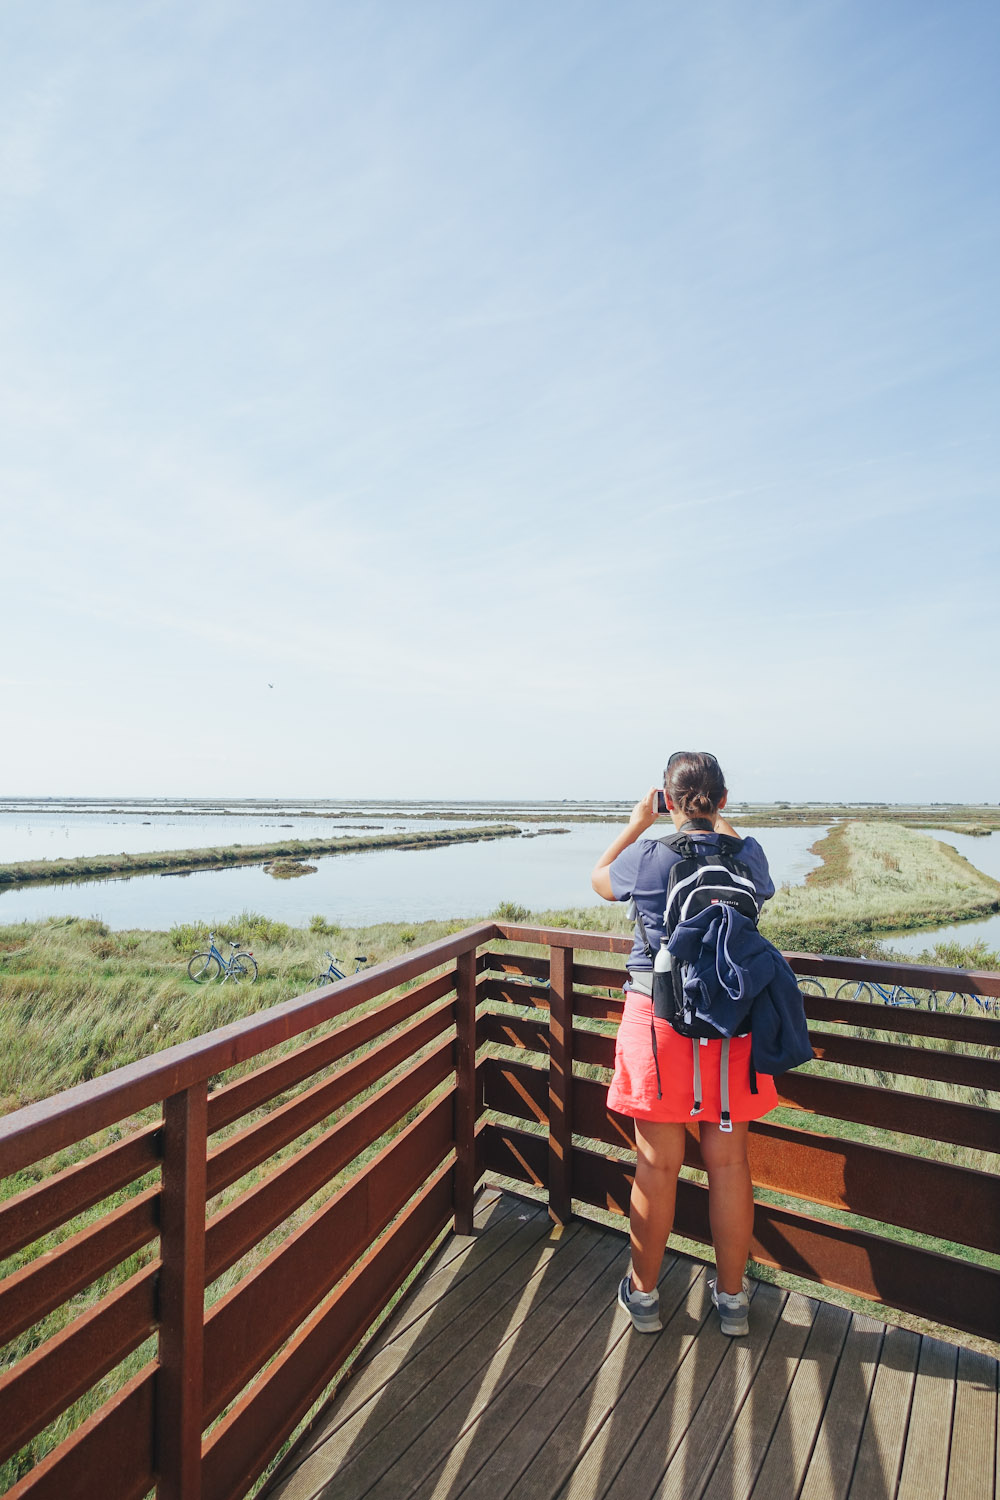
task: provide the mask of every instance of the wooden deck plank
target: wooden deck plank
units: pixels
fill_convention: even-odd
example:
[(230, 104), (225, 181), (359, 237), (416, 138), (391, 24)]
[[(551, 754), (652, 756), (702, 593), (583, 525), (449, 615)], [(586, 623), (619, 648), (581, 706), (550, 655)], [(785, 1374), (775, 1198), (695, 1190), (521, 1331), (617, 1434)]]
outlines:
[[(590, 1332), (577, 1349), (572, 1361), (563, 1367), (560, 1380), (549, 1386), (531, 1409), (531, 1422), (522, 1426), (496, 1455), (491, 1473), (499, 1478), (498, 1495), (505, 1495), (521, 1482), (525, 1473), (596, 1373), (617, 1357), (619, 1363), (623, 1354), (622, 1343), (632, 1331), (630, 1324), (616, 1303), (616, 1287), (628, 1264), (628, 1247), (622, 1236), (622, 1254), (605, 1286), (603, 1306)], [(693, 1285), (698, 1281), (702, 1268), (682, 1259), (674, 1259), (660, 1284), (661, 1314), (668, 1326), (672, 1316), (685, 1306)], [(646, 1338), (640, 1346), (631, 1346), (640, 1355), (649, 1352), (652, 1341)], [(559, 1481), (566, 1475), (562, 1469)]]
[(798, 1500), (844, 1500), (850, 1486), (885, 1332), (884, 1325), (868, 1315), (856, 1313), (852, 1318), (821, 1427)]
[[(550, 1237), (551, 1226), (547, 1216), (537, 1215), (513, 1234), (492, 1247), (492, 1253), (475, 1258), (474, 1268), (466, 1274), (467, 1262), (453, 1262), (448, 1275), (434, 1278), (421, 1286), (416, 1303), (419, 1310), (416, 1318), (408, 1307), (405, 1312), (408, 1323), (401, 1335), (385, 1340), (370, 1359), (361, 1364), (345, 1388), (341, 1409), (345, 1418), (370, 1399), (372, 1395), (416, 1357), (426, 1365), (433, 1356), (432, 1345), (435, 1339), (445, 1339), (437, 1353), (440, 1360), (448, 1357), (447, 1351), (474, 1337), (477, 1324), (466, 1316), (475, 1307), (475, 1317), (485, 1322), (519, 1290), (529, 1273), (521, 1263), (532, 1258)], [(470, 1261), (477, 1246), (469, 1243)]]
[[(511, 1500), (532, 1500), (539, 1495), (556, 1495), (620, 1399), (624, 1419), (628, 1398), (624, 1393), (648, 1359), (653, 1365), (648, 1378), (663, 1386), (673, 1379), (692, 1347), (711, 1307), (704, 1267), (678, 1261), (660, 1286), (661, 1315), (666, 1325), (658, 1337), (637, 1334), (626, 1314), (614, 1303), (605, 1316), (608, 1346), (605, 1355), (588, 1371), (582, 1366), (574, 1374), (574, 1390), (561, 1390), (531, 1435), (537, 1450), (510, 1490), (497, 1491)], [(527, 1432), (521, 1445), (526, 1448)]]
[[(636, 1495), (678, 1494), (685, 1499), (694, 1492), (692, 1478), (706, 1463), (706, 1448), (715, 1449), (719, 1435), (713, 1419), (730, 1406), (737, 1388), (749, 1385), (749, 1370), (759, 1362), (784, 1303), (784, 1294), (756, 1283), (751, 1304), (751, 1337), (735, 1341), (722, 1334), (708, 1300), (695, 1351), (689, 1348), (673, 1379), (666, 1379), (652, 1356), (643, 1366), (630, 1388), (621, 1411), (616, 1411), (590, 1445), (562, 1493), (574, 1500), (603, 1496), (632, 1500)], [(716, 1407), (711, 1401), (712, 1391), (721, 1397)], [(704, 1408), (713, 1407), (710, 1417), (703, 1419)]]
[(787, 1293), (773, 1286), (759, 1284), (751, 1305), (751, 1327), (748, 1339), (730, 1339), (725, 1361), (677, 1450), (671, 1457), (662, 1479), (653, 1492), (655, 1500), (693, 1500), (707, 1485), (758, 1372), (783, 1311)]
[(660, 1288), (665, 1330), (657, 1337), (638, 1335), (616, 1303), (616, 1286), (629, 1261), (626, 1235), (578, 1219), (561, 1231), (531, 1202), (507, 1196), (479, 1203), (478, 1235), (443, 1245), (320, 1420), (306, 1433), (268, 1487), (269, 1500), (558, 1500), (894, 1500), (998, 1500), (998, 1362), (765, 1283), (755, 1285), (749, 1339), (727, 1339), (711, 1307), (703, 1264), (678, 1256), (669, 1261)]
[(753, 1500), (785, 1500), (798, 1494), (811, 1458), (851, 1321), (850, 1314), (837, 1306), (823, 1303), (819, 1306), (807, 1343), (794, 1375), (762, 1467), (751, 1492)]
[(548, 1232), (549, 1220), (544, 1208), (532, 1204), (515, 1202), (508, 1197), (506, 1205), (511, 1212), (484, 1214), (482, 1227), (472, 1236), (451, 1235), (400, 1307), (398, 1314), (391, 1319), (365, 1352), (358, 1365), (369, 1363), (393, 1341), (404, 1333), (459, 1282), (475, 1273), (506, 1246), (505, 1254), (516, 1256), (515, 1240), (524, 1238), (525, 1225), (533, 1225), (543, 1234)]
[[(401, 1334), (391, 1327), (396, 1318), (391, 1318), (374, 1343), (368, 1358), (358, 1364), (330, 1407), (300, 1439), (279, 1472), (282, 1482), (290, 1482), (290, 1475), (324, 1445), (363, 1407), (372, 1401), (408, 1362), (424, 1352), (429, 1342), (430, 1322), (450, 1292), (456, 1296), (452, 1309), (471, 1338), (476, 1327), (460, 1321), (479, 1296), (489, 1292), (551, 1229), (545, 1212), (529, 1210), (522, 1223), (520, 1215), (500, 1216), (484, 1215), (484, 1233), (476, 1238), (454, 1236), (462, 1241), (462, 1254), (448, 1257), (441, 1266), (435, 1258), (400, 1309)], [(296, 1484), (289, 1494), (298, 1494), (300, 1486)], [(519, 1273), (515, 1273), (513, 1286), (519, 1285)], [(513, 1207), (525, 1208), (511, 1199)]]
[(705, 1500), (745, 1500), (752, 1489), (800, 1359), (805, 1349), (819, 1305), (809, 1298), (793, 1293), (787, 1299), (750, 1392), (740, 1411), (710, 1479), (702, 1493)]
[[(337, 1465), (336, 1500), (354, 1500), (372, 1490), (403, 1494), (383, 1481), (386, 1474), (458, 1392), (470, 1385), (499, 1349), (501, 1362), (517, 1352), (517, 1335), (525, 1319), (572, 1270), (577, 1255), (585, 1252), (601, 1232), (577, 1223), (537, 1244), (524, 1267), (519, 1261), (467, 1310), (459, 1304), (460, 1289), (440, 1307), (441, 1331), (418, 1355), (394, 1374), (388, 1401), (370, 1400), (326, 1441), (325, 1462)], [(383, 1431), (391, 1425), (391, 1443), (383, 1440)]]
[(921, 1336), (908, 1330), (892, 1326), (884, 1339), (851, 1485), (848, 1494), (849, 1500), (877, 1500), (895, 1496), (902, 1460)]
[(897, 1500), (945, 1500), (950, 1440), (954, 1406), (958, 1348), (925, 1335), (922, 1340)]
[(954, 1420), (951, 1439), (946, 1500), (994, 1500), (996, 1479), (998, 1410), (997, 1363), (982, 1354), (960, 1348), (958, 1358)]
[(532, 1407), (579, 1345), (607, 1304), (608, 1292), (620, 1278), (622, 1250), (608, 1236), (598, 1235), (587, 1254), (526, 1323), (519, 1338), (519, 1366), (505, 1365), (499, 1352), (478, 1383), (473, 1399), (467, 1402), (460, 1429), (446, 1410), (407, 1454), (401, 1466), (413, 1488), (400, 1487), (395, 1493), (417, 1500), (445, 1494), (476, 1493), (494, 1484), (493, 1455), (519, 1424), (529, 1420)]

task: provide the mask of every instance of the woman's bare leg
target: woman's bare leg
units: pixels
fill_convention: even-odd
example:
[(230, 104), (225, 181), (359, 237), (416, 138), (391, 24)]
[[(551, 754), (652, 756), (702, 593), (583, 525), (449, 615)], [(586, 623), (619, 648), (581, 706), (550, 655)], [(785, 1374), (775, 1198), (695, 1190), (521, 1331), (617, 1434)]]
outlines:
[(652, 1292), (656, 1288), (666, 1244), (673, 1222), (678, 1171), (683, 1161), (685, 1129), (684, 1124), (635, 1120), (637, 1159), (635, 1178), (630, 1201), (630, 1222), (632, 1261), (632, 1285), (634, 1290)]
[(721, 1131), (718, 1124), (705, 1122), (700, 1125), (701, 1152), (709, 1180), (709, 1215), (717, 1266), (717, 1287), (719, 1291), (734, 1295), (740, 1292), (752, 1235), (754, 1206), (752, 1185), (746, 1153), (747, 1123), (734, 1123), (731, 1133)]

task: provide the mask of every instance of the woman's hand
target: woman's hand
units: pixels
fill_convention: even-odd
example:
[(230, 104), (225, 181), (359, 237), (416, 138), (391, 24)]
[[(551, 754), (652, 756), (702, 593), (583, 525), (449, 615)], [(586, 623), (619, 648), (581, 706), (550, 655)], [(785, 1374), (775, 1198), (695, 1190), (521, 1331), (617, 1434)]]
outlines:
[(636, 826), (636, 835), (654, 824), (660, 816), (657, 805), (659, 793), (662, 789), (655, 785), (642, 799), (635, 804), (630, 815), (629, 826)]
[(610, 880), (609, 868), (618, 854), (635, 842), (642, 832), (653, 825), (658, 819), (657, 801), (660, 788), (655, 786), (633, 807), (627, 826), (599, 859), (592, 873), (592, 887), (597, 894), (610, 901), (616, 900)]

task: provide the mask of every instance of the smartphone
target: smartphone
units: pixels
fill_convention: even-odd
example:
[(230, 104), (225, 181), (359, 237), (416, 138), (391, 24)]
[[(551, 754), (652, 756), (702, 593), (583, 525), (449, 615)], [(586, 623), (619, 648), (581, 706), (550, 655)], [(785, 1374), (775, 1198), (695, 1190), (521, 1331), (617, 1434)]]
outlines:
[(657, 814), (664, 817), (667, 813), (667, 809), (665, 793), (662, 789), (657, 792)]

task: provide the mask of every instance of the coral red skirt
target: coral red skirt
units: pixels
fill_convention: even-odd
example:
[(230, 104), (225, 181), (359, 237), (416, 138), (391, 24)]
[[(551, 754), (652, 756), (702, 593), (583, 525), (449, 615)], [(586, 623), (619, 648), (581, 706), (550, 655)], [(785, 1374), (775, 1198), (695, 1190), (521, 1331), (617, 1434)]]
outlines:
[[(691, 1119), (695, 1098), (694, 1047), (698, 1047), (702, 1107), (695, 1119), (718, 1123), (721, 1119), (720, 1072), (723, 1048), (722, 1041), (695, 1042), (678, 1034), (666, 1021), (655, 1021), (661, 1098), (657, 1097), (657, 1067), (654, 1063), (651, 1034), (652, 1001), (640, 992), (626, 989), (624, 1014), (618, 1031), (614, 1077), (608, 1091), (608, 1107), (618, 1113), (637, 1119), (668, 1122), (686, 1122)], [(759, 1118), (777, 1105), (777, 1093), (771, 1076), (756, 1074), (757, 1094), (750, 1092), (750, 1035), (730, 1040), (728, 1077), (730, 1118), (735, 1123)]]

